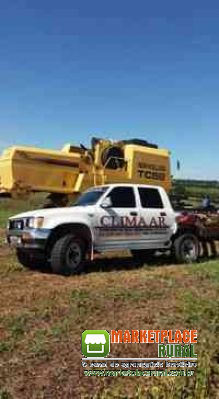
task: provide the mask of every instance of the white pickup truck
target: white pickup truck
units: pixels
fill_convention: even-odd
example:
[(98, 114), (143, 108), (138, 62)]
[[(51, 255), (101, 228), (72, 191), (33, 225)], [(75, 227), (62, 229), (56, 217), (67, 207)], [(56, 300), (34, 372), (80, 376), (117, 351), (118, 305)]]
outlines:
[(199, 250), (199, 241), (195, 233), (181, 228), (177, 222), (177, 217), (163, 188), (154, 186), (131, 184), (112, 184), (110, 185), (98, 186), (87, 191), (80, 196), (76, 203), (69, 207), (37, 210), (21, 214), (10, 218), (8, 222), (7, 233), (8, 243), (16, 247), (18, 260), (25, 266), (31, 267), (40, 263), (49, 264), (53, 272), (67, 275), (75, 273), (81, 270), (85, 260), (93, 260), (94, 253), (100, 253), (111, 250), (130, 250), (133, 256), (147, 260), (147, 256), (158, 250), (173, 250), (177, 261), (181, 262), (197, 260)]

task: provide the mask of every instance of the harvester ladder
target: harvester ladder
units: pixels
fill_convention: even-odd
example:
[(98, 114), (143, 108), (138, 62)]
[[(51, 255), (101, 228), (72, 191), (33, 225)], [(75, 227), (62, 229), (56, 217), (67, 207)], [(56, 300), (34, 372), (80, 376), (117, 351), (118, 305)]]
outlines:
[(81, 189), (83, 181), (85, 174), (82, 172), (80, 172), (77, 178), (74, 189), (75, 192), (81, 192)]

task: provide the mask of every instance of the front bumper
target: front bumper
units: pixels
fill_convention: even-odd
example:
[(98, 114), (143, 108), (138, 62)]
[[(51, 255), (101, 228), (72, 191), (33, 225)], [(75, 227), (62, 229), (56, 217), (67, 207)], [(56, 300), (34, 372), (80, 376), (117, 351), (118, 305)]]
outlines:
[(31, 249), (35, 249), (44, 250), (46, 246), (47, 241), (51, 231), (48, 229), (27, 229), (21, 230), (9, 229), (11, 230), (7, 230), (7, 241), (9, 245), (18, 248)]

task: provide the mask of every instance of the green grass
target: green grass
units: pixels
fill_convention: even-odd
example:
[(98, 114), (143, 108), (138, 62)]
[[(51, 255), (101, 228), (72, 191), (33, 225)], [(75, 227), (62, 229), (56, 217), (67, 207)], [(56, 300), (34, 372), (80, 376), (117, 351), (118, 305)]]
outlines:
[[(48, 275), (46, 284), (43, 276), (28, 272), (20, 274), (11, 270), (10, 275), (15, 292), (4, 292), (8, 284), (8, 275), (2, 279), (3, 286), (2, 295), (9, 298), (13, 295), (14, 299), (7, 309), (11, 313), (1, 317), (1, 324), (6, 337), (1, 341), (0, 349), (4, 359), (6, 371), (11, 358), (17, 359), (11, 371), (4, 379), (4, 392), (13, 392), (13, 398), (17, 398), (16, 375), (18, 369), (28, 376), (23, 393), (25, 397), (31, 396), (28, 386), (30, 369), (34, 371), (35, 378), (40, 379), (41, 367), (49, 367), (50, 376), (59, 374), (59, 381), (66, 389), (65, 374), (71, 381), (71, 374), (77, 373), (80, 366), (80, 335), (83, 330), (92, 328), (121, 329), (150, 328), (165, 329), (198, 329), (198, 367), (193, 378), (182, 377), (172, 378), (131, 379), (110, 378), (105, 386), (102, 380), (96, 380), (95, 391), (86, 379), (81, 377), (81, 397), (85, 397), (88, 392), (95, 398), (130, 398), (134, 397), (166, 399), (173, 398), (216, 398), (215, 387), (219, 382), (217, 357), (219, 352), (218, 336), (219, 326), (219, 262), (215, 261), (197, 265), (185, 266), (165, 266), (149, 269), (145, 266), (141, 269), (116, 273), (96, 273), (68, 279), (60, 277), (52, 277), (54, 285), (50, 283)], [(22, 274), (35, 291), (30, 294), (27, 283), (20, 293), (18, 288), (22, 279)], [(115, 343), (112, 350), (116, 357), (118, 349), (127, 354), (127, 349), (124, 343), (121, 349)], [(16, 306), (16, 310), (10, 309), (25, 296), (25, 309)], [(129, 356), (136, 357), (136, 345), (132, 344), (128, 349)], [(42, 392), (39, 384), (36, 393), (40, 398)], [(62, 369), (62, 362), (64, 358), (66, 366)], [(51, 389), (55, 389), (56, 384), (54, 380)]]
[(9, 391), (5, 390), (1, 390), (3, 391), (0, 391), (0, 399), (13, 399), (13, 398)]
[[(1, 358), (0, 379), (0, 399), (62, 397), (108, 399), (112, 398), (187, 399), (218, 399), (219, 385), (219, 260), (185, 266), (174, 266), (162, 264), (127, 270), (122, 265), (123, 259), (118, 259), (119, 270), (109, 271), (104, 267), (101, 273), (95, 272), (68, 278), (24, 270), (17, 262), (13, 252), (6, 248), (3, 235), (0, 233), (0, 296), (0, 354)], [(85, 378), (81, 366), (81, 345), (80, 338), (83, 330), (96, 329), (116, 329), (198, 329), (197, 351), (198, 355), (198, 367), (193, 377), (155, 378)], [(38, 199), (28, 203), (20, 202), (16, 205), (12, 200), (1, 203), (1, 226), (5, 225), (6, 217), (27, 209), (36, 207)], [(111, 353), (115, 356), (139, 357), (138, 347), (134, 343), (128, 347), (124, 344), (111, 344)], [(150, 346), (141, 346), (140, 356), (157, 355), (156, 349)]]

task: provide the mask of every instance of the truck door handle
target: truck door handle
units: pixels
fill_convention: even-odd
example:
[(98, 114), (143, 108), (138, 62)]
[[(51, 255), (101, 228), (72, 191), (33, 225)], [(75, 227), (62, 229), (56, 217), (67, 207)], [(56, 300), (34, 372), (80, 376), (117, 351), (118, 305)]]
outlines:
[(166, 216), (166, 212), (160, 212), (160, 216)]
[(129, 215), (133, 216), (137, 216), (138, 214), (138, 213), (134, 211), (129, 213), (131, 214)]

